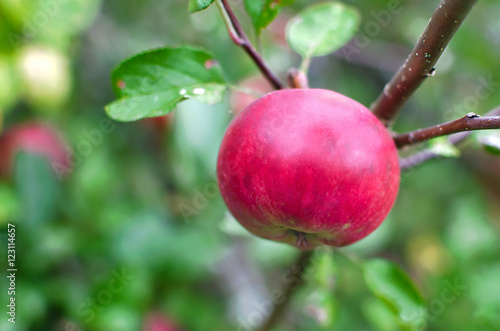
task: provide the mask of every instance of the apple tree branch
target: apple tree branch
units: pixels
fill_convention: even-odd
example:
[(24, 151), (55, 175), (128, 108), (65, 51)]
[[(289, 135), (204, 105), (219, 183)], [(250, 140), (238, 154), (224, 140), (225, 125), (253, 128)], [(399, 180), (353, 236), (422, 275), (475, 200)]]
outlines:
[[(404, 158), (400, 158), (400, 169), (404, 171), (422, 164), (429, 160), (437, 158), (441, 158), (442, 156), (434, 152), (429, 149), (426, 149)], [(457, 145), (464, 141), (473, 131), (460, 132), (454, 131), (459, 133), (452, 134), (448, 139), (450, 143), (454, 145)], [(475, 120), (484, 119), (492, 119), (493, 123), (497, 122), (497, 129), (500, 116), (500, 107), (487, 113), (484, 117), (480, 117)], [(461, 119), (443, 124), (444, 125), (449, 123), (460, 122), (465, 118), (461, 118)], [(467, 119), (472, 121), (475, 117)], [(437, 127), (432, 127), (434, 128), (422, 129), (425, 130), (432, 129)], [(481, 125), (479, 122), (473, 125)], [(466, 131), (464, 130), (458, 130), (461, 131)], [(466, 117), (470, 115), (464, 116)]]
[(470, 113), (459, 119), (434, 126), (402, 134), (398, 134), (394, 138), (397, 147), (400, 148), (404, 146), (413, 144), (428, 140), (437, 137), (465, 131), (492, 129), (500, 129), (500, 116), (492, 116), (482, 117), (474, 113)]
[(302, 251), (295, 262), (292, 268), (298, 269), (298, 274), (296, 274), (298, 282), (292, 282), (287, 285), (282, 291), (285, 301), (279, 305), (275, 305), (274, 310), (268, 318), (258, 330), (261, 331), (268, 331), (272, 329), (280, 319), (285, 311), (292, 295), (300, 286), (303, 282), (303, 277), (302, 273), (306, 270), (307, 265), (314, 251)]
[(372, 111), (386, 126), (390, 126), (393, 120), (406, 101), (424, 81), (428, 77), (434, 74), (435, 66), (442, 53), (477, 0), (441, 0), (424, 31), (404, 64), (400, 68), (390, 82), (387, 83), (382, 93), (374, 103), (370, 107)]
[(275, 74), (270, 69), (266, 64), (260, 54), (256, 50), (251, 43), (244, 31), (236, 16), (232, 10), (227, 0), (217, 0), (217, 4), (221, 12), (222, 17), (228, 29), (228, 33), (235, 44), (242, 47), (252, 59), (258, 67), (261, 72), (275, 89), (282, 89), (286, 87)]

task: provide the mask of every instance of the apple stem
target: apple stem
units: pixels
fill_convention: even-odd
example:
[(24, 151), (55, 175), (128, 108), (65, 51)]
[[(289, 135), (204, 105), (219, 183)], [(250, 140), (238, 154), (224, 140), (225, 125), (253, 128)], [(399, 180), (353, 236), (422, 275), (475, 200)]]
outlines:
[[(438, 158), (443, 157), (429, 149), (425, 149), (421, 151), (407, 157), (400, 159), (400, 169), (403, 171), (411, 169), (424, 163), (429, 160)], [(466, 131), (453, 134), (448, 138), (450, 143), (456, 146), (465, 140), (473, 131)], [(496, 116), (500, 116), (500, 107), (487, 113), (484, 118)]]
[(221, 12), (221, 15), (227, 27), (229, 35), (235, 44), (242, 47), (255, 63), (263, 75), (271, 84), (276, 89), (283, 89), (285, 86), (266, 64), (260, 54), (256, 50), (251, 43), (244, 31), (236, 16), (232, 10), (227, 0), (217, 0), (217, 4)]
[(297, 231), (293, 231), (296, 236), (296, 245), (301, 249), (307, 248), (309, 245), (308, 246), (307, 234), (302, 232)]
[(288, 77), (288, 82), (290, 87), (295, 88), (308, 89), (309, 87), (308, 79), (306, 73), (300, 70), (301, 69), (291, 68), (288, 72), (287, 79)]
[(405, 62), (390, 81), (386, 85), (383, 91), (375, 102), (370, 107), (375, 116), (386, 126), (390, 126), (394, 118), (408, 99), (423, 82), (426, 78), (434, 75), (436, 63), (444, 51), (444, 50), (468, 14), (478, 0), (457, 0), (453, 1), (445, 0), (441, 0), (424, 31)]

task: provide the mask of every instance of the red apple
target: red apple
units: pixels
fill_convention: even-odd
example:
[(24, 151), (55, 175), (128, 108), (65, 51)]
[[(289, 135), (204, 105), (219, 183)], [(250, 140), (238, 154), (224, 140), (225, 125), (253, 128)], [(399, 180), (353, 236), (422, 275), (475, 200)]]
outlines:
[(390, 211), (396, 199), (400, 178), (397, 149), (389, 132), (367, 108), (352, 99), (332, 91), (317, 89), (288, 89), (270, 93), (250, 105), (233, 120), (224, 136), (218, 157), (217, 174), (220, 191), (231, 213), (244, 227), (257, 236), (294, 245), (302, 249), (311, 249), (319, 245), (345, 246), (364, 238), (378, 227)]
[(283, 48), (289, 49), (289, 45), (287, 41), (286, 34), (286, 27), (290, 21), (293, 17), (285, 13), (282, 13), (274, 19), (268, 27), (267, 30), (271, 39), (273, 43)]
[(0, 177), (9, 177), (12, 173), (16, 154), (21, 151), (37, 154), (46, 157), (55, 171), (68, 171), (70, 168), (69, 152), (65, 144), (54, 129), (46, 125), (38, 123), (28, 123), (10, 127), (0, 137)]
[(150, 313), (146, 318), (145, 323), (144, 321), (143, 331), (179, 331), (179, 330), (171, 320), (162, 314), (160, 313)]
[(161, 135), (163, 135), (169, 129), (172, 124), (173, 113), (169, 113), (169, 114), (157, 117), (147, 118), (146, 118), (141, 121), (148, 129), (152, 129), (153, 130)]

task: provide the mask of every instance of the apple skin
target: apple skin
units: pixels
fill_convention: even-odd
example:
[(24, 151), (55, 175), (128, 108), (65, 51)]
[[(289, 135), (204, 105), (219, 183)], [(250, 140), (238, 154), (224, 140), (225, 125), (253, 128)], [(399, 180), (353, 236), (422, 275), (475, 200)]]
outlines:
[(250, 232), (265, 239), (288, 243), (304, 250), (312, 249), (320, 245), (343, 246), (351, 244), (365, 237), (376, 229), (389, 213), (397, 197), (400, 179), (400, 174), (397, 150), (390, 133), (368, 109), (354, 100), (333, 91), (317, 89), (287, 89), (273, 92), (254, 102), (233, 119), (226, 132), (220, 148), (217, 165), (217, 175), (220, 191), (232, 215)]
[(47, 125), (35, 122), (12, 126), (0, 136), (0, 178), (9, 178), (12, 174), (16, 154), (20, 151), (42, 155), (50, 162), (55, 171), (62, 169), (70, 169), (70, 154), (65, 143), (59, 136), (54, 129)]

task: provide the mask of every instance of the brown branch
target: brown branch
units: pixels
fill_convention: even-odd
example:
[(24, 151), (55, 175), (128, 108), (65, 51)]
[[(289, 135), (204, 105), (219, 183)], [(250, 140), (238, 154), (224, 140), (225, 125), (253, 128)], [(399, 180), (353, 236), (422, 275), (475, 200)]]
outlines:
[(293, 265), (291, 271), (298, 268), (298, 272), (296, 275), (297, 282), (293, 282), (289, 283), (283, 291), (283, 297), (286, 299), (283, 303), (275, 305), (275, 307), (273, 311), (269, 317), (259, 329), (259, 331), (266, 331), (271, 330), (280, 319), (285, 311), (294, 291), (298, 289), (303, 282), (303, 272), (305, 271), (308, 261), (311, 257), (314, 251), (302, 251)]
[[(443, 157), (439, 154), (437, 154), (428, 149), (424, 150), (416, 153), (405, 158), (400, 158), (400, 170), (404, 171), (422, 164), (429, 160)], [(466, 132), (461, 132), (453, 134), (448, 138), (450, 143), (454, 145), (458, 145), (466, 139), (473, 131), (468, 131)], [(495, 117), (500, 117), (500, 107), (489, 112), (482, 118)]]
[(428, 77), (434, 74), (435, 66), (442, 53), (469, 12), (478, 0), (442, 0), (433, 15), (423, 33), (411, 52), (406, 61), (391, 80), (384, 88), (383, 92), (371, 106), (372, 111), (386, 126), (390, 126), (392, 121), (406, 101), (424, 81)]
[(397, 135), (393, 138), (398, 148), (428, 140), (436, 137), (448, 135), (455, 133), (466, 131), (493, 129), (500, 129), (500, 116), (482, 117), (474, 113), (470, 113), (459, 119), (434, 126), (402, 134)]
[(232, 10), (227, 0), (220, 0), (220, 4), (219, 8), (221, 8), (223, 18), (227, 26), (229, 34), (234, 43), (242, 47), (252, 59), (258, 67), (264, 76), (271, 84), (276, 89), (282, 89), (286, 87), (275, 74), (270, 69), (265, 63), (263, 59), (253, 46), (244, 31), (236, 16)]

